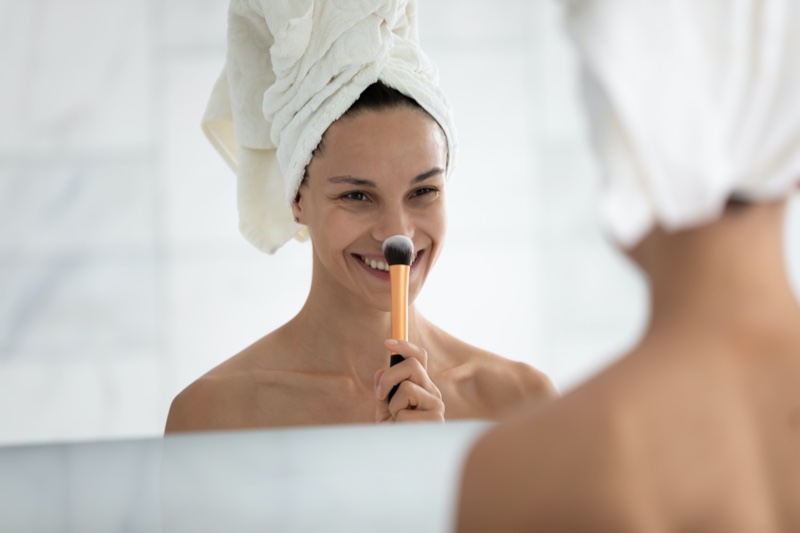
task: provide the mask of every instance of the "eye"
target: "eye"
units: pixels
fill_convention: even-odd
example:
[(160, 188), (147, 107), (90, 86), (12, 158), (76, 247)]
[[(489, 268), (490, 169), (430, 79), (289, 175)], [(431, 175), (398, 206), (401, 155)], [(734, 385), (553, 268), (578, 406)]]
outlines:
[(422, 187), (415, 190), (411, 193), (411, 198), (428, 196), (438, 193), (437, 189), (430, 187)]
[(353, 201), (360, 202), (368, 200), (368, 196), (364, 193), (360, 191), (353, 191), (344, 194), (340, 196), (340, 198)]

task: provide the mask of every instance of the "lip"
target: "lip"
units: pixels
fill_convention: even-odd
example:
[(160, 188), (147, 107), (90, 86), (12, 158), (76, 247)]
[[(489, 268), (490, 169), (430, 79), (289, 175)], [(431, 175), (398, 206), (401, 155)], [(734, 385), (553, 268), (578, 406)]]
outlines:
[[(372, 268), (365, 263), (364, 264), (363, 258), (379, 261), (380, 260), (385, 262), (385, 257), (381, 254), (360, 254), (352, 253), (351, 255), (353, 258), (367, 273), (376, 278), (383, 281), (390, 281), (390, 272)], [(410, 268), (410, 274), (416, 271), (418, 266), (421, 262), (420, 260), (427, 250), (423, 249), (416, 252), (416, 258)]]

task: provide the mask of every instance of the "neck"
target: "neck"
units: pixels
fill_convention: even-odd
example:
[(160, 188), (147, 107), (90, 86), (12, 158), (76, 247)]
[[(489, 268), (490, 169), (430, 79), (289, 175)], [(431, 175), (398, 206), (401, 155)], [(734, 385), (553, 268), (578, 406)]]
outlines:
[[(383, 342), (391, 336), (391, 313), (365, 305), (363, 299), (353, 294), (330, 279), (320, 280), (318, 273), (322, 269), (315, 268), (310, 292), (305, 304), (299, 313), (288, 325), (294, 333), (294, 344), (299, 348), (295, 357), (302, 357), (314, 371), (350, 376), (371, 388), (375, 371), (388, 366), (389, 354)], [(431, 324), (416, 311), (414, 305), (410, 303), (408, 313), (409, 341), (421, 345)]]
[(758, 343), (758, 339), (796, 338), (800, 329), (800, 309), (793, 293), (785, 266), (783, 234), (785, 202), (757, 204), (727, 209), (719, 219), (702, 227), (670, 234), (658, 229), (654, 230), (630, 253), (643, 269), (650, 282), (652, 301), (649, 334), (679, 330), (694, 339), (701, 335), (730, 339), (750, 338)]

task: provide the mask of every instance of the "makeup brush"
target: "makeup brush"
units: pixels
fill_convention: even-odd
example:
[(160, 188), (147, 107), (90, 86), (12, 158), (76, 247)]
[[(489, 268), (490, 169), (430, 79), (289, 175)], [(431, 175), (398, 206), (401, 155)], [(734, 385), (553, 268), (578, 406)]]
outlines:
[[(414, 253), (414, 245), (410, 238), (402, 235), (395, 235), (387, 238), (383, 243), (382, 250), (389, 266), (392, 302), (391, 313), (391, 338), (404, 341), (408, 341), (408, 289), (410, 266), (412, 262)], [(405, 359), (401, 355), (392, 353), (390, 357), (390, 366), (394, 366)], [(396, 384), (389, 393), (387, 400), (390, 402), (398, 387)]]

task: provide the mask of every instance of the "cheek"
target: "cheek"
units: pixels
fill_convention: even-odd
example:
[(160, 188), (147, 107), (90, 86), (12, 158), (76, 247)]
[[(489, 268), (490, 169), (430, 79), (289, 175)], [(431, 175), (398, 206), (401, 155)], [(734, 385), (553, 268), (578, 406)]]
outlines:
[(440, 232), (441, 236), (439, 239), (443, 241), (448, 227), (448, 222), (447, 213), (444, 207), (441, 211), (440, 220)]
[(431, 227), (434, 234), (434, 240), (443, 241), (447, 228), (447, 214), (444, 201), (437, 204), (436, 208), (431, 215)]
[(428, 213), (422, 226), (425, 232), (431, 240), (434, 247), (432, 259), (434, 262), (439, 254), (446, 236), (447, 226), (447, 215), (443, 205)]
[(320, 247), (332, 253), (338, 253), (341, 249), (350, 244), (359, 230), (358, 221), (347, 213), (340, 210), (333, 209), (329, 210), (320, 210), (315, 212), (315, 216), (310, 219), (308, 228), (311, 239)]

